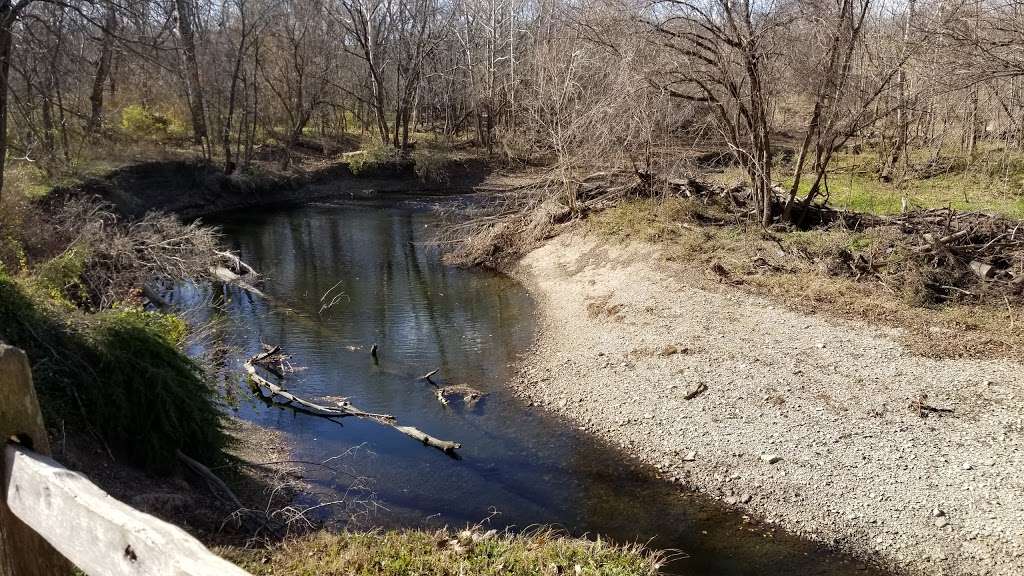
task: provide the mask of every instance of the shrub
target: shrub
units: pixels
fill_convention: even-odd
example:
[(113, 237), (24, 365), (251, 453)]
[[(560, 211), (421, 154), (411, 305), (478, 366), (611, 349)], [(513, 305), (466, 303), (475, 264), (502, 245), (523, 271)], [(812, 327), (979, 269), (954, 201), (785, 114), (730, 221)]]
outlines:
[(121, 130), (130, 137), (137, 139), (163, 140), (182, 137), (185, 133), (185, 125), (172, 114), (149, 111), (140, 105), (132, 104), (123, 109), (121, 115)]
[(70, 321), (67, 308), (59, 308), (42, 298), (30, 295), (12, 279), (0, 276), (0, 340), (25, 350), (32, 364), (36, 386), (46, 418), (52, 424), (65, 421), (72, 430), (97, 434), (116, 454), (151, 471), (164, 472), (174, 467), (176, 449), (205, 462), (217, 462), (227, 440), (221, 424), (221, 410), (213, 389), (206, 384), (202, 370), (176, 348), (186, 330), (182, 321), (176, 317), (133, 310), (115, 310)]
[(35, 278), (42, 288), (46, 290), (52, 298), (74, 304), (87, 301), (88, 297), (85, 286), (82, 282), (81, 277), (85, 269), (87, 258), (85, 250), (77, 247), (71, 247), (63, 253), (38, 266), (35, 271)]

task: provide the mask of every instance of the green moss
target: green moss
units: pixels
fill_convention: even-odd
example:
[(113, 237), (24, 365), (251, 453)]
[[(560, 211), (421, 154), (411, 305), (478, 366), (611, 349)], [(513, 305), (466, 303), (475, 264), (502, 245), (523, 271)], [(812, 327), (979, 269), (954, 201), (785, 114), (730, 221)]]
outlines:
[(201, 369), (177, 349), (186, 329), (180, 318), (135, 310), (119, 310), (90, 315), (77, 314), (72, 308), (51, 300), (29, 283), (19, 283), (8, 277), (0, 277), (0, 339), (26, 351), (32, 364), (36, 386), (47, 421), (53, 426), (65, 421), (73, 429), (97, 434), (117, 455), (157, 473), (167, 470), (175, 464), (175, 451), (179, 449), (204, 462), (218, 461), (227, 438), (221, 426), (221, 410), (213, 390), (206, 383)]
[(440, 576), (534, 576), (540, 574), (583, 574), (595, 576), (651, 576), (658, 573), (660, 557), (639, 547), (618, 547), (605, 542), (561, 537), (552, 531), (540, 530), (525, 534), (496, 534), (485, 539), (480, 532), (466, 531), (456, 535), (445, 532), (407, 531), (344, 532), (338, 534), (320, 533), (283, 544), (266, 551), (225, 551), (225, 555), (256, 575), (293, 576), (340, 574), (355, 576), (404, 576), (414, 574)]

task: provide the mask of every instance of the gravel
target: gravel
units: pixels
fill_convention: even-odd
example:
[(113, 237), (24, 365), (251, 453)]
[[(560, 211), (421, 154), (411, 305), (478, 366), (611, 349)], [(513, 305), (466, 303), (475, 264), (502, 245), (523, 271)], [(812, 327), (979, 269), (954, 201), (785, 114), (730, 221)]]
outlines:
[[(524, 361), (515, 387), (531, 404), (563, 414), (579, 427), (613, 441), (685, 488), (705, 493), (766, 521), (911, 573), (1024, 575), (1024, 366), (1009, 361), (937, 360), (912, 355), (897, 343), (892, 330), (797, 313), (726, 287), (717, 293), (688, 286), (651, 245), (610, 246), (573, 233), (559, 237), (527, 255), (516, 271), (538, 300), (540, 330), (535, 348)], [(924, 392), (930, 405), (953, 409), (953, 414), (920, 418), (909, 405)], [(707, 389), (686, 400), (702, 383)]]

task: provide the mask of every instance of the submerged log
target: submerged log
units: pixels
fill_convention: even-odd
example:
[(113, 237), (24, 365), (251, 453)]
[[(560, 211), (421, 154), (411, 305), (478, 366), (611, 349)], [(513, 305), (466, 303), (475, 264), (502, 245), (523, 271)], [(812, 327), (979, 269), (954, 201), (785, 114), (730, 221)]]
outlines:
[(300, 412), (329, 419), (337, 419), (350, 416), (370, 420), (392, 428), (425, 444), (438, 449), (454, 457), (456, 449), (461, 448), (461, 444), (436, 438), (411, 426), (400, 426), (393, 415), (366, 412), (357, 408), (347, 401), (342, 401), (336, 406), (324, 406), (296, 396), (278, 385), (273, 383), (259, 375), (256, 366), (274, 354), (279, 353), (279, 346), (257, 354), (244, 363), (244, 367), (251, 381), (260, 392), (261, 396), (279, 405), (286, 406)]

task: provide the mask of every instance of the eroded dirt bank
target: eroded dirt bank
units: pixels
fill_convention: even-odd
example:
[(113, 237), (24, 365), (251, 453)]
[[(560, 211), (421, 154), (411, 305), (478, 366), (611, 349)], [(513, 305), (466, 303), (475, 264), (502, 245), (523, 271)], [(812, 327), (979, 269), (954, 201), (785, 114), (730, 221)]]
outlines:
[[(606, 246), (599, 239), (572, 232), (530, 253), (515, 270), (539, 301), (540, 335), (516, 383), (521, 394), (617, 444), (658, 468), (673, 481), (724, 500), (763, 519), (910, 573), (1024, 575), (1024, 366), (1008, 361), (936, 360), (913, 355), (896, 342), (895, 332), (797, 313), (729, 289), (714, 292), (691, 287), (651, 245)], [(910, 405), (923, 394), (929, 406), (953, 409), (952, 413), (922, 418)], [(702, 384), (708, 389), (687, 400)]]

